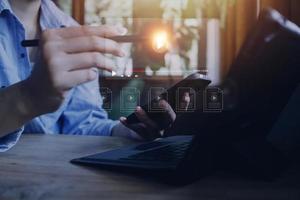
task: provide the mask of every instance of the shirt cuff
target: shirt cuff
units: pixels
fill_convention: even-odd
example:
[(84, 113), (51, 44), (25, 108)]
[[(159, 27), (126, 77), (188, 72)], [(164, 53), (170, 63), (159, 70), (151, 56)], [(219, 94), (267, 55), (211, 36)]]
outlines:
[(21, 128), (16, 131), (5, 136), (1, 138), (0, 139), (0, 153), (3, 152), (4, 152), (12, 148), (18, 141), (21, 135), (24, 130), (24, 128)]
[[(113, 133), (115, 128), (119, 123), (119, 121), (112, 121), (108, 124), (110, 124), (109, 127), (108, 131), (109, 130), (108, 132), (110, 134), (106, 136), (113, 136)], [(104, 134), (103, 136), (105, 136)]]

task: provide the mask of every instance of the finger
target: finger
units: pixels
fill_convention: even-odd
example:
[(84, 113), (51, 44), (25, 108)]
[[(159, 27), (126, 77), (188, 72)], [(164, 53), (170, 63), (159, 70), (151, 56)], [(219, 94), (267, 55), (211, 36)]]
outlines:
[(103, 55), (103, 54), (95, 52), (91, 52), (92, 53), (67, 54), (62, 60), (61, 63), (62, 66), (66, 66), (66, 69), (70, 71), (85, 69), (93, 67), (95, 67), (102, 70), (111, 71), (109, 72), (115, 71), (116, 67), (115, 63), (110, 59)]
[(159, 135), (152, 134), (155, 132), (149, 132), (145, 125), (146, 124), (140, 123), (138, 123), (136, 124), (129, 125), (126, 127), (132, 130), (145, 140), (150, 141), (155, 139), (159, 137)]
[(91, 52), (98, 52), (110, 54), (121, 57), (125, 56), (125, 54), (118, 43), (112, 40), (107, 39), (96, 36), (88, 36), (90, 37), (84, 36), (86, 37), (71, 38), (65, 39), (63, 42), (62, 46), (64, 51), (68, 53), (72, 53)]
[(191, 100), (190, 95), (188, 92), (187, 94), (183, 96), (182, 103), (186, 111), (188, 110)]
[(138, 135), (146, 140), (150, 141), (155, 139), (159, 137), (161, 137), (160, 136), (157, 131), (150, 131), (149, 128), (148, 129), (144, 123), (127, 124), (127, 119), (121, 116), (120, 121), (123, 125), (137, 133)]
[(168, 116), (171, 122), (174, 122), (176, 119), (176, 114), (168, 102), (162, 99), (162, 100), (159, 101), (159, 107), (164, 110), (167, 114), (166, 116)]
[(144, 128), (146, 128), (145, 124), (142, 123), (130, 124), (127, 123), (127, 118), (123, 117), (121, 117), (120, 120), (121, 123), (128, 128), (129, 128), (137, 132), (141, 132), (139, 131), (142, 130)]
[(127, 33), (127, 29), (123, 27), (119, 26), (115, 26), (103, 25), (98, 27), (92, 26), (86, 26), (70, 27), (58, 29), (52, 29), (45, 31), (45, 35), (49, 37), (56, 37), (58, 36), (62, 38), (72, 38), (86, 36), (92, 36), (107, 37), (105, 38), (121, 35), (123, 35)]
[(124, 136), (125, 133), (125, 136), (135, 140), (142, 141), (145, 139), (138, 134), (138, 133), (133, 130), (129, 128), (128, 127), (126, 121), (127, 119), (125, 117), (121, 117), (119, 120), (121, 124), (129, 130), (131, 131), (123, 131), (125, 130), (121, 128), (120, 131), (122, 132), (118, 133), (116, 133), (114, 134), (118, 136), (119, 133), (122, 136)]
[(147, 114), (142, 108), (138, 106), (136, 109), (135, 113), (140, 122), (144, 123), (147, 127), (153, 130), (159, 130), (159, 129), (155, 122), (149, 118)]
[[(145, 132), (145, 128), (146, 128), (145, 124), (142, 123), (130, 124), (127, 123), (127, 119), (125, 117), (121, 117), (120, 120), (121, 123), (126, 127), (132, 130), (140, 135), (140, 133)], [(145, 138), (144, 136), (141, 137)]]
[(127, 118), (123, 117), (122, 116), (119, 120), (124, 126), (128, 127), (129, 126), (127, 122)]
[(121, 123), (128, 128), (136, 132), (141, 132), (141, 129), (142, 131), (145, 127), (146, 128), (145, 124), (142, 123), (130, 124), (127, 123), (127, 119), (125, 117), (121, 117), (120, 120)]
[(90, 69), (77, 70), (75, 71), (65, 73), (67, 74), (62, 74), (63, 78), (60, 78), (60, 81), (64, 81), (59, 85), (62, 85), (62, 88), (59, 88), (63, 90), (68, 90), (78, 85), (86, 83), (94, 80), (98, 77), (98, 73), (97, 68), (92, 68)]

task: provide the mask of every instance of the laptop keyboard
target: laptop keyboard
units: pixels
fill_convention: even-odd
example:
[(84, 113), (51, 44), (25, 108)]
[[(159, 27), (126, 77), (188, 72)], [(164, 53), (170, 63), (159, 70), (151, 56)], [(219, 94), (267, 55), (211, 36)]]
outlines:
[(95, 165), (100, 166), (131, 167), (145, 169), (154, 169), (173, 170), (184, 158), (187, 153), (189, 148), (192, 144), (193, 136), (174, 136), (161, 139), (155, 141), (127, 147), (121, 148), (84, 157), (72, 160), (73, 163), (80, 163), (90, 165)]
[[(132, 155), (126, 158), (122, 158), (122, 160), (139, 161), (147, 161), (149, 162), (153, 161), (164, 162), (176, 162), (182, 159), (183, 159), (184, 156), (190, 144), (190, 142), (182, 142), (180, 143), (175, 143), (167, 145), (157, 148)], [(147, 144), (150, 145), (151, 143)]]
[(157, 141), (153, 141), (155, 142), (151, 142), (144, 144), (142, 144), (136, 147), (135, 150), (138, 150), (143, 151), (152, 149), (163, 146), (163, 145), (167, 145), (171, 142), (165, 142)]

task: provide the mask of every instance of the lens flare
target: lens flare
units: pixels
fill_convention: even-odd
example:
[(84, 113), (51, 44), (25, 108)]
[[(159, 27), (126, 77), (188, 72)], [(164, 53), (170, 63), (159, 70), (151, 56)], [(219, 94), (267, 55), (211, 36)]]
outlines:
[(164, 52), (168, 51), (169, 47), (169, 42), (168, 35), (166, 31), (160, 31), (162, 32), (158, 32), (154, 34), (153, 41), (152, 45), (155, 52), (160, 53), (166, 53)]

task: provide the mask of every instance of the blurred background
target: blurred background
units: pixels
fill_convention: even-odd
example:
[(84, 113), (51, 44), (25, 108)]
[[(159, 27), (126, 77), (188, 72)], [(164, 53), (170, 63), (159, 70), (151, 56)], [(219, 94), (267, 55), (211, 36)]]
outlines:
[(113, 58), (119, 68), (114, 75), (101, 71), (100, 87), (104, 100), (104, 106), (111, 118), (116, 119), (121, 115), (131, 114), (131, 110), (124, 111), (120, 104), (122, 97), (120, 90), (124, 88), (139, 96), (134, 103), (141, 104), (147, 102), (149, 88), (167, 88), (184, 77), (196, 71), (200, 71), (217, 85), (226, 75), (231, 65), (246, 37), (251, 31), (261, 10), (267, 7), (273, 7), (300, 26), (300, 0), (295, 0), (55, 0), (56, 4), (67, 13), (74, 17), (80, 24), (95, 25), (107, 24), (114, 25), (122, 25), (128, 28), (130, 34), (147, 35), (153, 29), (157, 28), (167, 30), (169, 37), (170, 46), (166, 51), (160, 52), (155, 51), (146, 43), (122, 44), (128, 55), (124, 58)]

